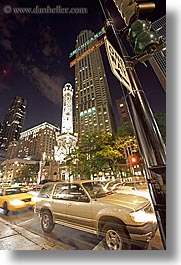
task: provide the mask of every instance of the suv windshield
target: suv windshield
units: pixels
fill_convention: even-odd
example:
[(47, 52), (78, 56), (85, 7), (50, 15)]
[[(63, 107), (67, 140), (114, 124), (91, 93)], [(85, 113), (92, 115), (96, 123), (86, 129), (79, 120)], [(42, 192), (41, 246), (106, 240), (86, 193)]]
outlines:
[(100, 182), (88, 182), (86, 183), (81, 184), (83, 185), (83, 186), (89, 194), (91, 198), (96, 198), (94, 197), (98, 198), (107, 196), (108, 193), (104, 187)]

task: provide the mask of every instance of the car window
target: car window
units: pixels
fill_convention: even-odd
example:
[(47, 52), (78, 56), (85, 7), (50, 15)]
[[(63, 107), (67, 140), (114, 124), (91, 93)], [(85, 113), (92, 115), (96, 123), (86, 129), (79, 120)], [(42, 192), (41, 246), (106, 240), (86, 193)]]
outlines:
[(97, 198), (107, 196), (108, 193), (106, 189), (103, 185), (104, 184), (102, 184), (98, 182), (86, 182), (88, 183), (83, 183), (84, 188), (85, 188), (91, 197), (91, 198), (95, 198), (95, 197)]
[(82, 187), (78, 184), (70, 184), (69, 187), (69, 200), (73, 201), (84, 202), (89, 202), (89, 199)]
[(68, 184), (60, 183), (62, 184), (57, 184), (54, 190), (52, 198), (55, 199), (63, 199), (63, 200), (68, 198), (68, 188), (69, 188)]
[(51, 183), (52, 184), (47, 184), (43, 185), (43, 186), (40, 191), (38, 195), (38, 197), (49, 198), (51, 193), (53, 189), (53, 184)]
[(18, 188), (7, 188), (5, 191), (5, 195), (10, 195), (19, 194), (24, 192), (21, 188), (17, 187)]
[(54, 199), (63, 200), (73, 201), (84, 202), (89, 202), (89, 198), (88, 197), (81, 186), (78, 184), (68, 184), (60, 183), (62, 184), (57, 184), (54, 190), (52, 198)]

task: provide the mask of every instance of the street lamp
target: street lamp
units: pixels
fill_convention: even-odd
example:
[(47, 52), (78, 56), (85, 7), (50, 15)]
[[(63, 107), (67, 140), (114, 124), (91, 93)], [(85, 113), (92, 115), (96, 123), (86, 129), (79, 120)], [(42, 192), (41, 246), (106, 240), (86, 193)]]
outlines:
[(47, 152), (43, 152), (42, 154), (42, 158), (39, 162), (39, 169), (38, 173), (37, 184), (40, 184), (41, 179), (42, 175), (42, 170), (45, 163), (46, 153)]

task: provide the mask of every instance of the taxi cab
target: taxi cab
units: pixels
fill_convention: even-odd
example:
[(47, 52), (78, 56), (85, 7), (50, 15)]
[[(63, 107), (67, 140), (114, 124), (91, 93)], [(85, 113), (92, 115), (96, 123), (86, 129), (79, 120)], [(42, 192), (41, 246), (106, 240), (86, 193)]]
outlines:
[(35, 203), (33, 200), (33, 195), (27, 192), (27, 191), (24, 187), (18, 186), (14, 186), (10, 187), (4, 187), (0, 189), (0, 208), (4, 209), (4, 213), (7, 215), (9, 211), (16, 211), (21, 210), (27, 208), (31, 208), (33, 207)]

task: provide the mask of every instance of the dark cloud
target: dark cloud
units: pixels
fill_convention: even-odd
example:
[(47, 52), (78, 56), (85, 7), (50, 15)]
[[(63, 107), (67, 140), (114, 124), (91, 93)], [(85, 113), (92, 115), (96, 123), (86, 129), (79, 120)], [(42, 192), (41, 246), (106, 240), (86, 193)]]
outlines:
[(60, 104), (62, 101), (62, 93), (61, 93), (63, 86), (65, 82), (65, 78), (61, 75), (51, 76), (37, 67), (36, 66), (32, 66), (28, 68), (27, 66), (22, 64), (18, 64), (18, 69), (20, 69), (38, 88), (42, 95), (46, 97), (51, 101), (57, 105), (61, 105)]
[[(39, 89), (43, 96), (44, 96), (56, 104), (60, 104), (61, 100), (61, 94), (60, 92), (65, 82), (65, 79), (63, 75), (60, 71), (60, 65), (62, 53), (60, 48), (54, 35), (53, 30), (50, 26), (46, 24), (46, 20), (37, 23), (36, 17), (26, 14), (7, 14), (3, 12), (4, 5), (18, 6), (16, 1), (4, 1), (6, 4), (0, 4), (1, 15), (0, 18), (0, 42), (1, 56), (5, 62), (10, 60), (13, 67), (15, 67), (33, 83)], [(5, 87), (6, 86), (2, 85), (4, 91)]]

